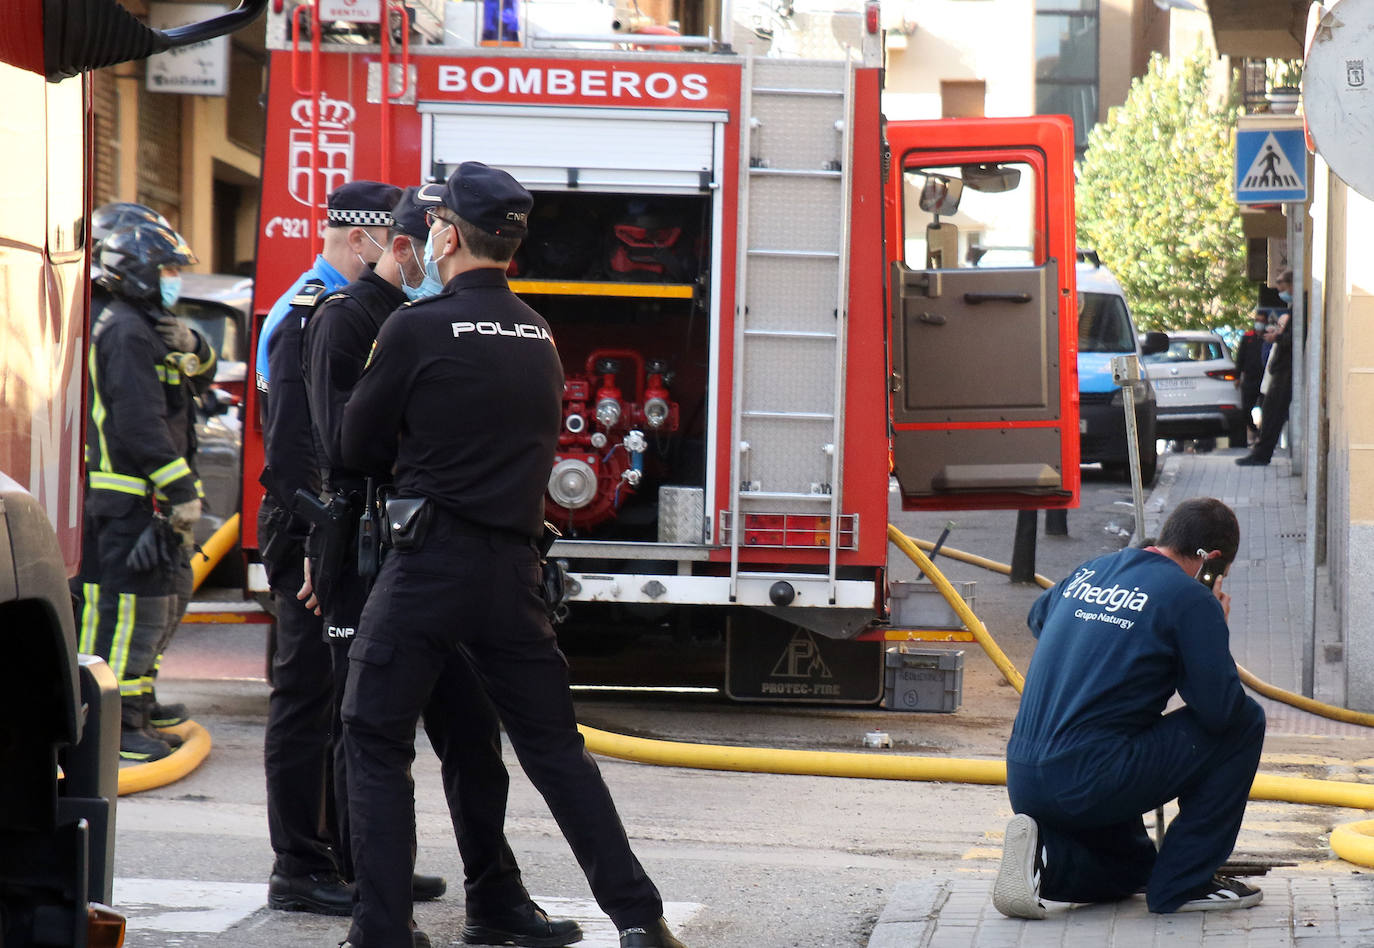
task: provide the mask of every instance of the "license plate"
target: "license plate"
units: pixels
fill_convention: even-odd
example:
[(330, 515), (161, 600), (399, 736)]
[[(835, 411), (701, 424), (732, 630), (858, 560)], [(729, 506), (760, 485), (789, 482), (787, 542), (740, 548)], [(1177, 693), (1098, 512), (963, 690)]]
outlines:
[(1192, 379), (1161, 379), (1153, 382), (1156, 390), (1181, 390), (1194, 388), (1196, 384), (1196, 380)]

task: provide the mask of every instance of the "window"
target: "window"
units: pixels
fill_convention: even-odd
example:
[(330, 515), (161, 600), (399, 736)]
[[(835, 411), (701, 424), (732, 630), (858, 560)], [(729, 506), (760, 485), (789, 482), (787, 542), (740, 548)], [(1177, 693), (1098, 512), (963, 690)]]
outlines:
[(1081, 156), (1086, 147), (1088, 133), (1097, 121), (1099, 97), (1099, 0), (1036, 0), (1035, 55), (1036, 112), (1040, 114), (1067, 114), (1074, 120), (1076, 149)]
[(1037, 222), (1036, 193), (1039, 186), (1035, 169), (1029, 163), (1013, 161), (960, 165), (915, 166), (904, 169), (904, 195), (905, 263), (914, 269), (998, 268), (1038, 266), (1044, 262), (1037, 248), (1043, 246), (1043, 223)]
[(1162, 352), (1144, 356), (1143, 361), (1156, 364), (1167, 363), (1202, 362), (1218, 360), (1230, 357), (1224, 352), (1221, 341), (1205, 340), (1172, 340), (1168, 349)]
[(1135, 347), (1126, 306), (1123, 298), (1115, 295), (1080, 291), (1078, 295), (1079, 304), (1078, 325), (1078, 348), (1080, 352), (1104, 352), (1117, 353), (1134, 351)]
[(980, 80), (966, 81), (942, 81), (940, 85), (943, 118), (983, 117), (985, 113), (986, 83)]

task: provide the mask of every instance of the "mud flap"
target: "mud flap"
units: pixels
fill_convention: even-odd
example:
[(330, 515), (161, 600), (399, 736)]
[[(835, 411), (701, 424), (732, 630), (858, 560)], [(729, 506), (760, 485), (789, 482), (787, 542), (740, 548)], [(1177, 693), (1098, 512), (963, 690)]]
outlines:
[(742, 612), (727, 619), (726, 694), (734, 701), (794, 702), (869, 705), (877, 704), (884, 692), (883, 642), (833, 639), (758, 612)]

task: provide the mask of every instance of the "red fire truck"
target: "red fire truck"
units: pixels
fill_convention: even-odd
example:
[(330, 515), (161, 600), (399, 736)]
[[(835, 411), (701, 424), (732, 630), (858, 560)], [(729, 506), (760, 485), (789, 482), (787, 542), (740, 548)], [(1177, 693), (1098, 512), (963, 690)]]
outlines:
[[(564, 425), (546, 499), (546, 515), (565, 535), (552, 552), (570, 568), (571, 614), (605, 625), (684, 611), (728, 626), (732, 652), (762, 629), (806, 630), (828, 639), (881, 638), (889, 603), (886, 573), (890, 474), (906, 509), (1035, 509), (1075, 507), (1079, 492), (1071, 125), (1066, 117), (895, 122), (880, 112), (883, 74), (876, 4), (869, 4), (853, 42), (826, 61), (737, 53), (708, 37), (541, 33), (529, 2), (519, 45), (490, 45), (434, 18), (474, 4), (419, 5), (375, 0), (367, 13), (349, 13), (341, 3), (276, 1), (269, 21), (270, 83), (255, 297), (258, 321), (318, 250), (326, 192), (347, 180), (372, 177), (403, 185), (443, 179), (461, 160), (480, 160), (509, 171), (536, 195), (528, 236), (509, 273), (513, 289), (549, 319), (565, 366)], [(244, 542), (253, 548), (262, 442), (250, 423), (245, 439)]]
[(99, 658), (79, 656), (67, 579), (79, 567), (85, 470), (82, 458), (88, 317), (91, 114), (87, 70), (198, 42), (244, 26), (262, 12), (267, 0), (246, 0), (232, 13), (164, 33), (146, 28), (115, 0), (16, 0), (6, 4), (0, 34), (0, 95), (8, 105), (0, 122), (0, 340), (0, 628), (5, 636), (9, 682), (0, 694), (0, 739), (7, 774), (0, 784), (0, 944), (12, 945), (114, 946), (123, 942), (124, 919), (101, 904), (111, 902), (119, 727), (118, 688), (113, 675)]

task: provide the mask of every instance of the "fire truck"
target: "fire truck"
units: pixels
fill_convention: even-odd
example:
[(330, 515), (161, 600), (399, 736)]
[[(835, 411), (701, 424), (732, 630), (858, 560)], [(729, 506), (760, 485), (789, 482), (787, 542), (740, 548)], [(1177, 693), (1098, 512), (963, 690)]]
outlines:
[[(887, 574), (890, 483), (905, 509), (1041, 509), (1075, 507), (1079, 494), (1072, 124), (1065, 116), (888, 122), (881, 111), (883, 38), (875, 2), (853, 16), (851, 36), (826, 58), (731, 49), (718, 31), (682, 37), (663, 24), (638, 33), (615, 33), (611, 7), (594, 3), (579, 25), (540, 24), (538, 0), (527, 1), (516, 37), (483, 38), (478, 3), (276, 1), (269, 14), (270, 80), (254, 306), (257, 322), (313, 258), (321, 239), (326, 193), (345, 181), (372, 177), (401, 185), (442, 180), (465, 159), (506, 169), (535, 195), (528, 236), (508, 273), (512, 288), (551, 323), (565, 370), (563, 426), (546, 496), (546, 517), (564, 533), (551, 554), (567, 563), (570, 616), (602, 627), (685, 616), (726, 630), (732, 659), (742, 662), (750, 640), (765, 632), (833, 640), (882, 639), (890, 619)], [(262, 443), (251, 421), (245, 433), (244, 547), (254, 548)]]
[(112, 673), (98, 657), (79, 655), (67, 579), (79, 568), (85, 471), (82, 456), (88, 320), (91, 111), (88, 70), (207, 40), (248, 24), (262, 12), (267, 0), (250, 0), (220, 17), (164, 32), (148, 29), (114, 0), (16, 0), (6, 5), (0, 30), (0, 93), (9, 104), (0, 123), (0, 455), (0, 628), (4, 633), (9, 680), (0, 695), (0, 739), (7, 774), (0, 784), (0, 943), (12, 946), (114, 946), (123, 942), (124, 918), (106, 907), (112, 894), (119, 732), (118, 686)]

